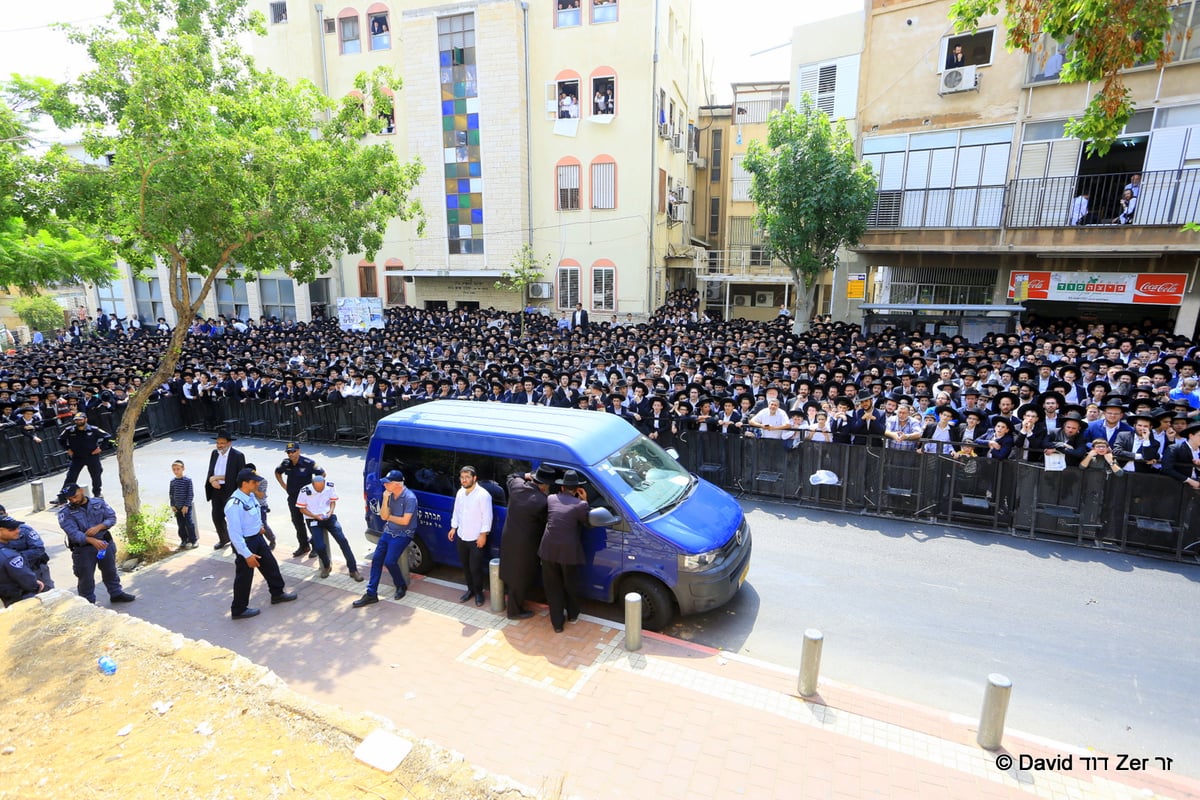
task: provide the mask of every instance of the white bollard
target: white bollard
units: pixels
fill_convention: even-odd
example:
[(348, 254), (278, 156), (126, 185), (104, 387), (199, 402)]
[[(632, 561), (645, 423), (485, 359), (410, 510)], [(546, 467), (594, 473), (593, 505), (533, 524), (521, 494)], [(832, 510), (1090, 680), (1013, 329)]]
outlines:
[(492, 611), (498, 613), (504, 611), (505, 607), (504, 588), (504, 584), (500, 576), (500, 558), (492, 558), (489, 563), (490, 593), (490, 607)]
[(988, 674), (988, 683), (985, 693), (977, 738), (977, 743), (986, 750), (996, 750), (1000, 748), (1004, 730), (1005, 720), (1013, 683), (1005, 676), (998, 673)]
[(805, 629), (798, 685), (798, 692), (803, 697), (811, 697), (817, 693), (821, 655), (823, 646), (823, 635), (821, 631), (816, 629)]
[(625, 648), (629, 651), (640, 650), (642, 637), (642, 596), (635, 592), (625, 594)]
[(30, 483), (32, 498), (32, 511), (39, 512), (46, 508), (44, 485), (43, 480), (35, 480)]

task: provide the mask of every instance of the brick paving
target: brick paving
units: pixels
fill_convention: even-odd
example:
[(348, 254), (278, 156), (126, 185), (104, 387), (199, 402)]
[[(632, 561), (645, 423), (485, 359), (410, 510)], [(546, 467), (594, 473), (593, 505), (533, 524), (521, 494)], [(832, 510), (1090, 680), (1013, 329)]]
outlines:
[(823, 680), (818, 698), (808, 703), (796, 695), (796, 672), (646, 633), (640, 652), (625, 652), (620, 626), (586, 617), (555, 635), (545, 613), (519, 622), (457, 600), (462, 588), (418, 577), (403, 601), (386, 600), (362, 610), (349, 606), (364, 587), (343, 573), (318, 580), (311, 560), (282, 558), (281, 568), (298, 602), (271, 607), (265, 584), (257, 576), (251, 603), (264, 611), (258, 618), (235, 622), (228, 617), (234, 571), (229, 554), (203, 549), (183, 552), (124, 579), (140, 600), (121, 611), (230, 649), (272, 669), (298, 691), (353, 712), (368, 711), (465, 756), (467, 760), (537, 791), (598, 800), (698, 798), (1097, 798), (1200, 798), (1200, 783), (1174, 772), (1088, 771), (1079, 764), (1080, 748), (1006, 736), (1004, 754), (1046, 756), (1073, 753), (1077, 764), (1071, 771), (1004, 771), (974, 741), (974, 723), (868, 691)]

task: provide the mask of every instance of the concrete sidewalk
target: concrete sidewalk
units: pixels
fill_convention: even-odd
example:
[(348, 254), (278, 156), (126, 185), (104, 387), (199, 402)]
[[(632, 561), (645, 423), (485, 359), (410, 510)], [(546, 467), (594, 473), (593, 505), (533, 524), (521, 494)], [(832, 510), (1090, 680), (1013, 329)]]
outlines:
[[(311, 560), (281, 558), (281, 568), (298, 602), (271, 607), (264, 582), (257, 576), (251, 604), (262, 609), (260, 617), (238, 622), (228, 618), (234, 571), (229, 552), (215, 553), (205, 545), (183, 552), (124, 579), (139, 601), (117, 608), (190, 637), (226, 647), (272, 669), (295, 690), (352, 712), (371, 711), (465, 756), (468, 761), (550, 795), (587, 798), (859, 798), (866, 797), (993, 798), (1007, 797), (1200, 798), (1200, 782), (1164, 770), (1119, 771), (1114, 753), (1106, 769), (1086, 770), (1079, 757), (1099, 755), (1063, 745), (1006, 736), (1004, 752), (991, 754), (974, 745), (974, 723), (849, 687), (822, 681), (820, 697), (809, 703), (797, 697), (796, 672), (646, 633), (642, 651), (625, 652), (623, 631), (610, 622), (584, 618), (556, 636), (544, 612), (520, 623), (457, 600), (462, 588), (417, 577), (407, 598), (356, 610), (349, 605), (363, 590), (343, 572), (319, 581)], [(996, 761), (1002, 756), (1046, 758), (1073, 755), (1070, 771), (999, 769)], [(70, 571), (57, 571), (61, 587), (71, 589)]]

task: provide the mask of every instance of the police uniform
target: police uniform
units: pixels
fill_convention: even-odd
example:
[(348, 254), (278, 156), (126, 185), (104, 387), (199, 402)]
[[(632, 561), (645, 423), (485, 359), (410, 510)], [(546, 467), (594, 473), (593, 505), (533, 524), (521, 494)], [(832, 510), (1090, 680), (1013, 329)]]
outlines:
[(0, 546), (0, 598), (5, 608), (16, 602), (35, 596), (39, 592), (38, 579), (33, 570), (29, 567), (23, 554), (6, 546)]
[(257, 498), (242, 491), (239, 483), (239, 489), (233, 492), (224, 509), (230, 541), (235, 553), (235, 578), (231, 614), (235, 618), (257, 615), (258, 611), (248, 608), (254, 573), (254, 569), (245, 560), (252, 555), (259, 557), (258, 569), (268, 584), (273, 604), (295, 599), (295, 595), (286, 593), (284, 580), (264, 534), (261, 509)]
[(45, 548), (45, 544), (38, 533), (29, 525), (23, 522), (18, 529), (19, 534), (18, 538), (6, 544), (5, 546), (22, 554), (28, 567), (35, 573), (36, 578), (44, 584), (44, 590), (54, 589), (54, 583), (50, 576), (49, 563), (50, 558)]
[(311, 514), (328, 516), (324, 519), (304, 518), (309, 528), (312, 548), (317, 554), (322, 566), (322, 577), (326, 576), (331, 568), (331, 558), (325, 533), (331, 535), (338, 543), (346, 562), (350, 575), (357, 581), (363, 580), (357, 570), (357, 563), (353, 551), (348, 542), (333, 511), (333, 505), (338, 498), (333, 482), (325, 481), (323, 489), (317, 490), (312, 484), (300, 490), (296, 502), (296, 508), (306, 510)]
[[(95, 603), (95, 569), (99, 566), (103, 582), (112, 602), (129, 602), (135, 597), (123, 591), (116, 564), (116, 548), (110, 530), (116, 523), (116, 513), (102, 498), (88, 498), (84, 504), (76, 506), (69, 502), (58, 511), (59, 525), (66, 535), (72, 558), (73, 572), (77, 580), (77, 590), (79, 595), (91, 603)], [(96, 548), (87, 541), (87, 530), (101, 523), (106, 528), (91, 537), (107, 543), (104, 548), (104, 556), (100, 558)]]
[[(71, 453), (70, 464), (64, 482), (64, 486), (75, 483), (85, 466), (91, 479), (93, 497), (100, 497), (102, 488), (101, 474), (103, 470), (100, 453), (95, 452), (103, 442), (111, 439), (111, 434), (87, 423), (81, 428), (73, 424), (59, 435), (59, 445)], [(64, 499), (65, 495), (59, 494)]]
[(311, 483), (312, 475), (317, 466), (313, 459), (301, 455), (294, 464), (290, 458), (285, 458), (274, 472), (277, 480), (282, 476), (286, 475), (286, 484), (287, 500), (292, 521), (297, 537), (299, 548), (294, 554), (298, 556), (308, 552), (310, 548), (308, 532), (304, 515), (296, 508), (296, 499), (302, 489)]

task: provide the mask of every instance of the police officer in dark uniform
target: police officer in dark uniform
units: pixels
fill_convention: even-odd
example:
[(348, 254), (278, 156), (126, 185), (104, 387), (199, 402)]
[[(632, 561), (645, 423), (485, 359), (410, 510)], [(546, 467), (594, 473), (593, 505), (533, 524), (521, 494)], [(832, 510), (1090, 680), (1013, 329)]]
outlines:
[(298, 549), (292, 553), (293, 557), (299, 557), (307, 554), (311, 557), (315, 557), (315, 551), (311, 551), (305, 517), (297, 508), (296, 501), (301, 489), (311, 484), (313, 472), (317, 467), (316, 462), (300, 453), (300, 445), (295, 442), (289, 442), (285, 448), (287, 456), (275, 470), (275, 476), (278, 483), (287, 492), (287, 501), (292, 521), (298, 540)]
[[(46, 591), (55, 587), (50, 574), (49, 565), (50, 558), (46, 550), (45, 545), (39, 534), (28, 523), (19, 523), (18, 534), (14, 540), (5, 543), (5, 546), (20, 553), (24, 556), (25, 562), (34, 572), (38, 580), (42, 582)], [(0, 504), (0, 527), (4, 524), (5, 519), (11, 519), (5, 507)]]
[(58, 511), (58, 522), (67, 538), (72, 557), (73, 571), (77, 579), (77, 593), (91, 603), (95, 603), (95, 572), (98, 565), (112, 604), (133, 602), (137, 597), (123, 590), (116, 564), (116, 547), (110, 530), (116, 523), (116, 512), (101, 498), (89, 498), (78, 484), (70, 484), (63, 489), (68, 503)]
[(0, 600), (6, 608), (14, 603), (34, 596), (46, 588), (29, 566), (24, 554), (11, 548), (11, 544), (19, 535), (18, 531), (23, 522), (6, 517), (0, 520)]
[(69, 455), (71, 460), (64, 482), (64, 488), (53, 503), (61, 506), (67, 499), (66, 486), (75, 484), (84, 467), (88, 470), (92, 483), (92, 496), (97, 498), (101, 496), (102, 483), (101, 476), (103, 469), (101, 462), (101, 443), (113, 438), (108, 432), (89, 424), (87, 414), (78, 411), (73, 417), (73, 425), (63, 431), (59, 437), (59, 443)]

